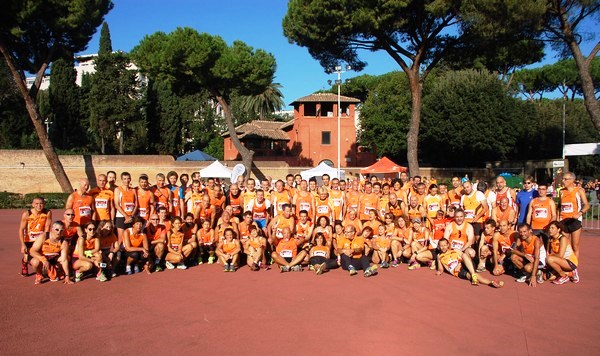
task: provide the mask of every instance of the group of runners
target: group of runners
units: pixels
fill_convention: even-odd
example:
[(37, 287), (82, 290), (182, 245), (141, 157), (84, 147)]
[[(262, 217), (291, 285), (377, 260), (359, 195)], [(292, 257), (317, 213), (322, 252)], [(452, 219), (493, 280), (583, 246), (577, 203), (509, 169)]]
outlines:
[[(404, 264), (411, 270), (427, 266), (440, 275), (445, 271), (454, 276), (468, 280), (474, 285), (483, 284), (498, 288), (504, 285), (497, 277), (507, 273), (532, 286), (548, 281), (558, 284), (579, 282), (578, 263), (582, 216), (590, 208), (584, 190), (576, 185), (574, 173), (564, 173), (558, 208), (547, 192), (548, 186), (526, 177), (519, 193), (509, 187), (501, 175), (495, 179), (493, 188), (483, 181), (474, 184), (466, 178), (453, 177), (450, 186), (401, 173), (398, 179), (380, 181), (376, 176), (361, 181), (332, 179), (327, 175), (306, 181), (299, 175), (288, 174), (284, 180), (242, 178), (226, 187), (212, 177), (203, 182), (198, 174), (158, 174), (152, 186), (146, 174), (139, 175), (137, 187), (133, 187), (131, 174), (123, 171), (117, 184), (117, 173), (111, 171), (98, 176), (93, 189), (87, 179), (81, 179), (77, 190), (67, 198), (63, 219), (55, 219), (41, 196), (33, 199), (31, 208), (22, 214), (18, 233), (23, 257), (21, 275), (28, 276), (30, 266), (35, 273), (35, 283), (40, 284), (47, 279), (71, 284), (91, 275), (102, 282), (121, 274), (151, 273), (169, 269), (186, 269), (192, 265), (220, 263), (225, 272), (233, 272), (245, 265), (254, 271), (276, 268), (282, 272), (312, 270), (318, 275), (338, 267), (355, 276), (360, 270), (366, 278), (376, 275), (379, 269), (396, 268)], [(490, 280), (481, 273), (487, 270), (494, 276)]]

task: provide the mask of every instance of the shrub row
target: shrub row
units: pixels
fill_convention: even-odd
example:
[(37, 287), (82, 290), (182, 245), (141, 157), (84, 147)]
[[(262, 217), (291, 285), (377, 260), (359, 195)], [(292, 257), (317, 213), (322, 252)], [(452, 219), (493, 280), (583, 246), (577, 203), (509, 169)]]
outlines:
[(67, 199), (69, 195), (68, 193), (31, 193), (23, 195), (22, 194), (7, 192), (0, 192), (0, 209), (24, 209), (30, 206), (33, 199), (38, 196), (44, 197), (46, 201), (46, 208), (51, 209), (60, 209), (64, 208)]

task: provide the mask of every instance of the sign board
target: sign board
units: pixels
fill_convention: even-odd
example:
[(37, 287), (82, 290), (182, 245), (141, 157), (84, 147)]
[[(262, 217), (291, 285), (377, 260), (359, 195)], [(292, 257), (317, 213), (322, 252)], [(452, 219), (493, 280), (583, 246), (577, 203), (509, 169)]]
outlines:
[(564, 161), (562, 160), (558, 161), (553, 161), (552, 163), (552, 167), (555, 168), (564, 167)]

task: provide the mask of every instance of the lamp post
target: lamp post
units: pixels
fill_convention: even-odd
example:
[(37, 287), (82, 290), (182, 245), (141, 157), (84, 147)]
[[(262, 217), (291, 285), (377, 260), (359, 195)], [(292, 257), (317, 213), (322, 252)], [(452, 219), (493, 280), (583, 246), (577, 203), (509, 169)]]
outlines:
[(347, 65), (343, 71), (341, 66), (336, 66), (334, 71), (337, 75), (337, 79), (335, 83), (337, 84), (338, 94), (337, 109), (338, 107), (337, 114), (337, 164), (338, 167), (337, 178), (341, 180), (341, 120), (341, 116), (342, 112), (341, 107), (341, 74), (351, 70), (351, 66)]
[(566, 119), (566, 102), (567, 98), (566, 87), (566, 80), (563, 80), (563, 90), (564, 88), (563, 95), (563, 100), (562, 131), (562, 158), (564, 161), (565, 157), (565, 145)]

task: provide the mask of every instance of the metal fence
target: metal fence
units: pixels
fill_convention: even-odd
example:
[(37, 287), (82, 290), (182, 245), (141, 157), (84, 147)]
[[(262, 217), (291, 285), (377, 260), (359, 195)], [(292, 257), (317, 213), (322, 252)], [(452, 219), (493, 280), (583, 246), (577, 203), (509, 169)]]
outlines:
[(590, 204), (590, 209), (584, 214), (582, 224), (584, 229), (595, 230), (600, 230), (600, 204)]

